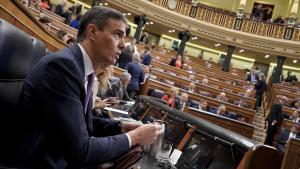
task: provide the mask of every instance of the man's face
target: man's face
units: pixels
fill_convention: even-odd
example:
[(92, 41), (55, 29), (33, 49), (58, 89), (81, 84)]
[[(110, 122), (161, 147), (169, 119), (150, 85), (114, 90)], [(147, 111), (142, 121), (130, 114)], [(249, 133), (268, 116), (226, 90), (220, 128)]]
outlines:
[(122, 82), (125, 87), (127, 87), (130, 81), (130, 77), (129, 79), (123, 79)]
[(207, 106), (207, 102), (202, 102), (201, 106), (203, 107), (201, 108), (206, 108)]
[(107, 24), (105, 28), (103, 30), (97, 29), (95, 32), (95, 36), (93, 41), (92, 42), (92, 48), (94, 55), (95, 56), (93, 65), (100, 68), (100, 69), (104, 69), (111, 65), (115, 65), (116, 61), (121, 53), (121, 51), (125, 46), (125, 40), (124, 42), (126, 25), (122, 20), (109, 19)]
[(181, 102), (183, 103), (187, 101), (188, 97), (186, 95), (182, 95), (181, 98)]

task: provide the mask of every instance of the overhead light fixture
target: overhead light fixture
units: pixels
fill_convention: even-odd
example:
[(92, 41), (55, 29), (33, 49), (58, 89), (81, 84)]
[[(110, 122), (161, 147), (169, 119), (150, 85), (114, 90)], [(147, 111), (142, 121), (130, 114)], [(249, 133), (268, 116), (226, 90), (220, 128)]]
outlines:
[(270, 57), (271, 56), (267, 54), (267, 55), (264, 56), (266, 59)]
[(240, 53), (244, 52), (245, 50), (244, 49), (240, 49), (239, 52)]
[(149, 25), (149, 22), (146, 22), (146, 25)]
[(104, 3), (105, 6), (108, 6), (108, 3)]
[(131, 13), (127, 13), (128, 16), (131, 16)]
[(195, 40), (199, 39), (197, 38), (199, 37), (193, 37), (190, 39)]
[(293, 60), (294, 65), (295, 64), (299, 61), (295, 59), (296, 60)]
[(168, 30), (169, 33), (171, 33), (175, 32), (175, 30)]
[(218, 47), (221, 45), (221, 44), (218, 43), (213, 46)]
[(101, 6), (103, 6), (103, 4), (101, 3), (98, 4)]
[(154, 24), (151, 20), (150, 24)]
[(128, 14), (124, 13), (122, 14), (125, 16)]

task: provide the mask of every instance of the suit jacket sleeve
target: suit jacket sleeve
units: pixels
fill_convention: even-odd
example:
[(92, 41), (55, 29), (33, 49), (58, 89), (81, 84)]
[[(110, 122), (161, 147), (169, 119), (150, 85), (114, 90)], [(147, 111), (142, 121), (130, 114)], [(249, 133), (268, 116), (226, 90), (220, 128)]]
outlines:
[[(39, 99), (38, 104), (40, 110), (42, 110), (41, 118), (47, 131), (50, 133), (52, 138), (59, 140), (58, 145), (64, 157), (69, 163), (78, 166), (96, 165), (102, 163), (115, 159), (125, 153), (129, 150), (129, 143), (125, 134), (121, 134), (113, 136), (103, 137), (92, 137), (88, 134), (87, 125), (85, 121), (84, 111), (82, 97), (82, 90), (84, 90), (82, 82), (78, 77), (81, 72), (75, 70), (78, 70), (77, 66), (68, 60), (58, 60), (53, 62), (50, 62), (43, 72), (39, 80), (39, 84), (36, 88), (37, 98), (46, 98), (44, 99)], [(110, 126), (115, 126), (112, 124), (102, 128), (104, 129)]]
[(140, 84), (144, 81), (145, 77), (144, 71), (142, 69), (141, 72), (139, 79), (139, 84)]

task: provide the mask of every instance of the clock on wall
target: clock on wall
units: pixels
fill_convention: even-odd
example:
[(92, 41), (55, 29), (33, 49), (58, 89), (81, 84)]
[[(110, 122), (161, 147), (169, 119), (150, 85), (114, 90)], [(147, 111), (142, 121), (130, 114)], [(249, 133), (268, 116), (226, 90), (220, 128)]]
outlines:
[(169, 9), (174, 10), (176, 7), (177, 0), (168, 0), (168, 1), (167, 5)]

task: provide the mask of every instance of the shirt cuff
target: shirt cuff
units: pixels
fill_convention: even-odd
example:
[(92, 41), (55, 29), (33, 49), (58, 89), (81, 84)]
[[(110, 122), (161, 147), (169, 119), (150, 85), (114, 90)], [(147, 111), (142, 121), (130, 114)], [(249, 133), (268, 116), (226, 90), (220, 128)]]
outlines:
[(131, 148), (132, 144), (131, 139), (128, 133), (125, 133), (126, 137), (127, 136), (129, 144), (129, 148)]

